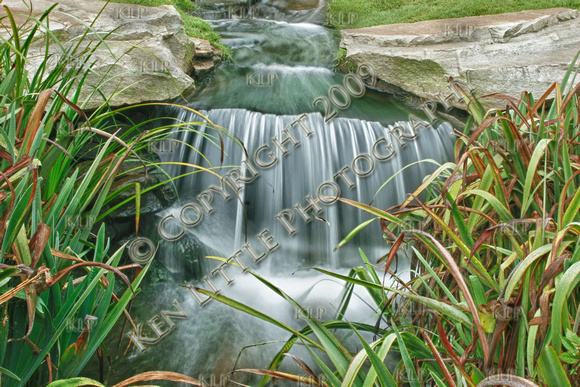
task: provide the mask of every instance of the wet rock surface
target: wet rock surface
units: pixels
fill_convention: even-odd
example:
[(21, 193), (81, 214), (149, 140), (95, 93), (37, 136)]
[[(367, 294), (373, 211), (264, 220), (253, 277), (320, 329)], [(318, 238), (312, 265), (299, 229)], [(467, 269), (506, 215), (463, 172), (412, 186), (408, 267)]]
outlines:
[[(343, 30), (341, 46), (347, 49), (347, 58), (357, 64), (366, 63), (373, 65), (379, 79), (421, 97), (436, 101), (438, 93), (445, 94), (448, 76), (465, 81), (467, 71), (469, 84), (473, 86), (475, 95), (480, 96), (493, 93), (504, 93), (519, 100), (522, 90), (528, 90), (538, 99), (553, 82), (561, 82), (580, 46), (580, 13), (576, 10), (561, 8), (491, 15), (378, 26), (366, 28)], [(505, 108), (506, 100), (485, 98), (481, 102), (488, 108)], [(466, 107), (463, 103), (451, 97), (448, 102), (457, 107)]]

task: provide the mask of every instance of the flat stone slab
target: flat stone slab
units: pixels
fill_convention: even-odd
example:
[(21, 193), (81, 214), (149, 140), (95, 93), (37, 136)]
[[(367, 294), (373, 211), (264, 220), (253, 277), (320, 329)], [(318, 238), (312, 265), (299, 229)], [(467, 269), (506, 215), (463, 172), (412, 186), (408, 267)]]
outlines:
[[(580, 49), (580, 13), (576, 10), (564, 8), (547, 9), (501, 14), (386, 25), (357, 29), (343, 30), (341, 46), (347, 49), (347, 58), (358, 64), (365, 63), (371, 64), (382, 81), (427, 99), (436, 100), (437, 93), (444, 92), (447, 85), (447, 77), (464, 80), (468, 77), (476, 96), (494, 93), (503, 93), (518, 99), (523, 91), (529, 91), (538, 99), (553, 82), (561, 82), (574, 57)], [(487, 98), (480, 101), (488, 108), (504, 108), (507, 101)], [(452, 98), (448, 103), (464, 108), (465, 104)]]

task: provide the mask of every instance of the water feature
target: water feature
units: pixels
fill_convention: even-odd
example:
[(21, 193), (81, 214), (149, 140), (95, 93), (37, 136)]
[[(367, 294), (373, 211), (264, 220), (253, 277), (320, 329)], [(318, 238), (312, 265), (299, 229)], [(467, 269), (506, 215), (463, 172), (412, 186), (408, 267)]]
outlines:
[[(302, 302), (322, 321), (334, 317), (343, 287), (340, 283), (300, 268), (317, 266), (343, 272), (361, 263), (359, 246), (373, 262), (388, 252), (377, 221), (335, 253), (334, 248), (357, 225), (373, 217), (368, 214), (322, 196), (339, 196), (386, 208), (403, 200), (438, 163), (451, 159), (453, 139), (450, 124), (438, 120), (430, 127), (419, 127), (409, 119), (426, 120), (422, 112), (410, 109), (389, 95), (365, 86), (364, 96), (351, 98), (350, 107), (337, 111), (337, 116), (325, 123), (323, 103), (312, 103), (337, 85), (343, 85), (345, 75), (332, 72), (333, 58), (338, 48), (337, 34), (321, 25), (324, 18), (323, 2), (301, 1), (263, 1), (255, 6), (252, 17), (238, 18), (229, 10), (208, 3), (204, 14), (224, 37), (224, 42), (234, 50), (233, 62), (219, 66), (209, 81), (181, 103), (199, 111), (201, 115), (178, 109), (164, 113), (181, 122), (198, 121), (205, 117), (230, 134), (223, 133), (223, 155), (219, 148), (220, 141), (213, 126), (197, 126), (198, 133), (175, 133), (173, 137), (182, 142), (173, 154), (163, 155), (165, 161), (187, 163), (207, 168), (226, 178), (222, 180), (208, 172), (192, 174), (176, 182), (181, 201), (157, 216), (167, 234), (185, 234), (178, 242), (164, 242), (156, 257), (174, 277), (146, 285), (130, 313), (146, 328), (131, 341), (125, 336), (122, 348), (112, 352), (114, 374), (110, 374), (111, 382), (148, 369), (179, 372), (204, 380), (207, 385), (230, 385), (222, 378), (235, 367), (265, 368), (288, 335), (279, 329), (212, 300), (201, 307), (202, 296), (178, 285), (190, 284), (216, 290), (295, 327), (304, 327), (304, 320), (288, 304), (247, 273), (231, 265), (222, 267), (219, 260), (203, 259), (201, 271), (190, 278), (176, 276), (183, 270), (179, 248), (184, 240), (193, 240), (204, 256), (234, 257)], [(365, 294), (358, 294), (345, 318), (374, 323)], [(190, 166), (174, 165), (165, 168), (172, 177), (193, 171)], [(300, 211), (313, 203), (308, 196), (330, 202), (314, 204), (321, 212)], [(237, 374), (235, 379), (254, 385), (257, 379)], [(303, 373), (288, 361), (283, 368), (290, 372)], [(435, 160), (415, 164), (398, 175), (399, 170), (419, 160)], [(296, 354), (309, 362), (310, 356), (297, 350)], [(382, 183), (396, 175), (384, 188)]]

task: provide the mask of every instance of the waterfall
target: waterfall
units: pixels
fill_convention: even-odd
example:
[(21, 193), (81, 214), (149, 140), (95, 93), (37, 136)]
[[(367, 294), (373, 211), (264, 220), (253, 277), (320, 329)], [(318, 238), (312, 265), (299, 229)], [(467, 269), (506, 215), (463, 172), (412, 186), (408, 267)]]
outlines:
[[(442, 164), (452, 157), (453, 137), (449, 123), (438, 121), (427, 127), (416, 128), (416, 136), (412, 139), (413, 122), (395, 121), (388, 125), (354, 118), (337, 118), (326, 124), (321, 114), (283, 115), (266, 114), (240, 109), (213, 109), (199, 112), (217, 127), (223, 127), (223, 158), (218, 133), (212, 125), (190, 125), (196, 131), (180, 131), (173, 134), (172, 141), (179, 141), (173, 153), (161, 154), (163, 161), (196, 165), (207, 169), (176, 180), (181, 202), (159, 215), (159, 222), (172, 215), (166, 231), (175, 234), (180, 230), (185, 234), (182, 238), (194, 238), (215, 254), (224, 257), (236, 257), (249, 269), (263, 276), (301, 303), (311, 315), (323, 321), (334, 318), (344, 284), (309, 270), (295, 271), (306, 266), (317, 266), (346, 274), (351, 267), (362, 265), (358, 247), (374, 262), (388, 251), (377, 221), (334, 253), (334, 248), (352, 229), (373, 216), (343, 203), (319, 204), (322, 211), (306, 223), (296, 205), (308, 207), (307, 195), (318, 198), (317, 190), (325, 182), (322, 198), (335, 196), (332, 181), (340, 188), (340, 196), (385, 209), (399, 203), (420, 184), (423, 178), (437, 167), (433, 162), (418, 163), (397, 174), (403, 168), (417, 161), (431, 159)], [(168, 283), (157, 283), (144, 288), (140, 297), (148, 307), (134, 309), (132, 313), (138, 321), (156, 324), (171, 312), (180, 318), (158, 338), (146, 325), (140, 337), (153, 338), (154, 342), (142, 342), (142, 348), (126, 355), (116, 354), (118, 375), (131, 374), (136, 367), (142, 370), (161, 369), (184, 373), (212, 385), (228, 385), (223, 378), (235, 367), (266, 367), (289, 335), (279, 328), (212, 300), (204, 300), (197, 292)], [(208, 259), (197, 280), (190, 278), (188, 284), (220, 292), (299, 330), (306, 325), (301, 314), (248, 273), (244, 273), (238, 268)], [(365, 292), (355, 292), (345, 318), (372, 324), (376, 322), (368, 305), (373, 303)], [(178, 123), (203, 122), (201, 117), (189, 111), (172, 111)], [(174, 164), (165, 166), (171, 177), (197, 170), (189, 166)], [(286, 209), (294, 214), (290, 230), (277, 218)], [(238, 375), (236, 380), (255, 385), (258, 378)], [(283, 371), (303, 374), (293, 364), (284, 363)], [(309, 359), (308, 352), (296, 347), (292, 352), (303, 359)], [(288, 152), (283, 151), (272, 140), (275, 136)], [(396, 174), (394, 178), (381, 190), (382, 184)], [(183, 211), (186, 226), (178, 220)], [(254, 256), (244, 247), (250, 245)], [(254, 345), (272, 341), (267, 345)]]
[[(266, 229), (279, 245), (278, 250), (254, 266), (291, 270), (310, 265), (323, 265), (333, 267), (351, 267), (360, 263), (358, 248), (363, 248), (368, 255), (377, 258), (385, 253), (385, 244), (377, 222), (335, 253), (334, 248), (357, 225), (373, 217), (369, 214), (338, 201), (332, 202), (332, 197), (339, 196), (385, 209), (403, 201), (437, 165), (453, 157), (451, 127), (446, 121), (424, 128), (415, 128), (415, 138), (411, 139), (412, 128), (408, 120), (384, 126), (380, 123), (351, 118), (336, 118), (327, 125), (319, 113), (299, 115), (271, 115), (239, 109), (215, 109), (200, 112), (218, 127), (225, 128), (232, 138), (223, 135), (223, 164), (218, 133), (211, 125), (195, 125), (195, 131), (182, 131), (172, 136), (178, 143), (175, 153), (163, 155), (165, 161), (177, 161), (206, 168), (217, 173), (200, 172), (178, 180), (177, 185), (182, 201), (162, 215), (173, 214), (173, 223), (179, 223), (181, 229), (196, 236), (205, 244), (224, 257), (229, 257)], [(204, 119), (189, 111), (181, 111), (177, 118), (177, 122), (198, 122)], [(166, 169), (173, 177), (195, 170), (190, 166), (172, 165)], [(310, 211), (304, 211), (320, 195), (329, 205), (318, 201)], [(397, 135), (394, 126), (404, 127), (407, 138)], [(242, 260), (248, 266), (254, 259), (247, 251)], [(413, 166), (398, 174), (402, 168), (419, 160), (428, 160)], [(396, 175), (384, 188), (380, 188), (392, 175)], [(177, 222), (181, 214), (187, 223)], [(243, 146), (231, 138), (239, 139)]]
[[(339, 43), (336, 34), (320, 25), (323, 19), (323, 0), (260, 1), (257, 13), (235, 0), (231, 9), (208, 2), (204, 13), (219, 19), (211, 22), (234, 52), (232, 63), (220, 64), (206, 84), (199, 84), (195, 94), (178, 103), (199, 112), (178, 108), (159, 113), (190, 129), (175, 131), (171, 136), (170, 152), (160, 152), (164, 170), (172, 177), (185, 175), (175, 181), (179, 202), (160, 213), (150, 226), (168, 239), (155, 257), (156, 275), (167, 281), (153, 281), (144, 286), (130, 313), (143, 330), (132, 334), (131, 351), (113, 351), (112, 358), (116, 373), (111, 379), (120, 380), (141, 371), (164, 370), (184, 373), (209, 385), (232, 385), (222, 380), (233, 368), (266, 368), (289, 335), (279, 328), (194, 292), (192, 286), (214, 291), (252, 307), (298, 330), (305, 326), (303, 316), (244, 269), (254, 271), (285, 291), (322, 322), (335, 317), (344, 284), (304, 267), (321, 267), (343, 273), (362, 264), (359, 247), (373, 263), (389, 251), (377, 220), (335, 252), (337, 245), (358, 225), (374, 217), (370, 214), (334, 199), (338, 196), (385, 209), (403, 201), (438, 164), (452, 159), (454, 138), (451, 125), (439, 119), (430, 123), (423, 112), (410, 109), (390, 95), (365, 86), (360, 94), (354, 88), (348, 104), (336, 93), (337, 116), (324, 122), (322, 97), (333, 100), (332, 90), (346, 85), (345, 75), (332, 72), (332, 62)], [(375, 324), (368, 294), (356, 291), (346, 312), (346, 319)], [(237, 381), (257, 386), (256, 377), (235, 375)], [(285, 361), (282, 368), (287, 372), (305, 374), (298, 367)], [(307, 352), (297, 346), (291, 352), (303, 359), (311, 359)], [(252, 18), (227, 18), (227, 14), (243, 11)], [(180, 255), (191, 254), (186, 268)], [(403, 259), (399, 269), (409, 268)], [(109, 342), (108, 348), (116, 348), (116, 342)], [(171, 273), (171, 279), (157, 273)], [(127, 347), (126, 331), (122, 345)], [(307, 10), (305, 4), (318, 8)]]

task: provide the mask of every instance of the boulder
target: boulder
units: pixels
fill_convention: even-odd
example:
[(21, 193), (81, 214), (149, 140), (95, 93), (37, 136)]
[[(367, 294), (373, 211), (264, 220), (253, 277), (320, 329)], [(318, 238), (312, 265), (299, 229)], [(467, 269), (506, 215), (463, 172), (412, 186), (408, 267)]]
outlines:
[[(522, 91), (529, 91), (538, 99), (553, 82), (561, 82), (572, 61), (580, 48), (580, 20), (578, 11), (565, 8), (549, 9), (492, 15), (427, 21), (342, 30), (341, 46), (347, 50), (347, 58), (358, 65), (365, 63), (372, 65), (379, 80), (429, 100), (439, 101), (436, 95), (449, 96), (447, 77), (469, 82), (477, 97), (493, 93), (502, 93), (520, 99)], [(486, 108), (505, 108), (506, 100), (490, 98), (480, 100)], [(449, 103), (460, 108), (465, 108), (465, 103), (449, 97)]]
[[(182, 18), (173, 6), (148, 7), (137, 5), (110, 3), (94, 0), (59, 0), (58, 5), (49, 16), (51, 31), (61, 44), (50, 38), (49, 54), (53, 54), (48, 61), (50, 67), (54, 67), (56, 63), (64, 61), (71, 66), (83, 65), (86, 55), (82, 53), (85, 47), (95, 48), (90, 60), (95, 63), (81, 90), (80, 101), (85, 101), (84, 107), (90, 110), (99, 106), (104, 102), (101, 92), (113, 107), (151, 101), (168, 100), (194, 91), (194, 81), (190, 75), (193, 71), (193, 62), (197, 44), (203, 46), (202, 54), (207, 55), (208, 42), (200, 39), (195, 40), (186, 35)], [(40, 39), (33, 46), (28, 56), (32, 75), (44, 59), (46, 47), (44, 39)], [(23, 24), (30, 11), (22, 0), (4, 0), (2, 4), (8, 6), (13, 14), (21, 14), (16, 19)], [(32, 14), (39, 15), (58, 1), (49, 0), (24, 0), (29, 4), (33, 1)], [(73, 56), (64, 52), (79, 41), (94, 20), (89, 32)], [(11, 31), (1, 30), (0, 34), (6, 37)]]

